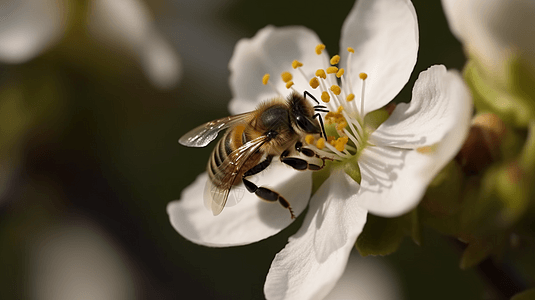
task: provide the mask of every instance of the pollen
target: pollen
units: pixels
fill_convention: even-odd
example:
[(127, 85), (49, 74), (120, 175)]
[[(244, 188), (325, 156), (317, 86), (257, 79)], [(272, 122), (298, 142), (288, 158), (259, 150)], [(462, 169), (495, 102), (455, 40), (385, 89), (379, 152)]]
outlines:
[(435, 152), (437, 147), (436, 143), (435, 145), (425, 146), (421, 147), (416, 149), (416, 151), (422, 154), (431, 154)]
[(344, 75), (345, 70), (342, 68), (340, 68), (336, 74), (336, 75), (338, 78), (342, 77), (343, 73)]
[(315, 76), (325, 79), (326, 79), (326, 75), (324, 70), (322, 69), (318, 69), (315, 74)]
[(333, 136), (329, 136), (328, 135), (327, 140), (331, 145), (333, 142), (334, 141), (337, 139)]
[(310, 81), (309, 83), (312, 88), (315, 89), (319, 86), (319, 80), (315, 77), (313, 77)]
[(306, 134), (305, 140), (307, 144), (313, 144), (315, 139), (313, 135), (309, 134), (307, 136)]
[(326, 103), (328, 103), (330, 101), (330, 97), (328, 93), (325, 91), (323, 91), (321, 97), (322, 101)]
[(303, 66), (304, 65), (300, 62), (296, 60), (295, 59), (292, 63), (292, 68), (295, 69), (296, 69)]
[(355, 52), (353, 48), (352, 47), (348, 47), (347, 50), (348, 52), (353, 53)]
[(322, 149), (325, 147), (325, 139), (323, 138), (319, 138), (317, 142), (316, 143), (316, 147), (321, 150)]
[(329, 74), (333, 74), (338, 72), (338, 68), (336, 67), (328, 67), (326, 71), (328, 75)]
[(345, 128), (346, 128), (348, 124), (347, 121), (346, 122), (345, 120), (341, 122), (336, 126), (337, 130), (341, 131)]
[(290, 82), (293, 78), (292, 74), (290, 72), (284, 71), (286, 72), (282, 72), (281, 75), (282, 80), (286, 83)]
[(269, 80), (270, 76), (269, 74), (265, 74), (262, 79), (262, 81), (263, 85), (267, 85), (267, 84)]
[(294, 82), (292, 81), (290, 81), (286, 83), (286, 88), (289, 89), (294, 85)]
[(360, 73), (359, 76), (359, 78), (363, 80), (367, 79), (368, 75), (365, 73)]
[(338, 55), (334, 55), (330, 60), (330, 64), (333, 65), (334, 65), (338, 64), (340, 60), (340, 56)]
[(355, 96), (355, 95), (351, 93), (352, 94), (349, 94), (346, 98), (347, 101), (349, 102), (354, 100)]
[(332, 92), (336, 95), (340, 95), (341, 91), (341, 88), (337, 85), (332, 85), (330, 89), (331, 89)]
[(348, 137), (346, 136), (338, 138), (335, 142), (335, 145), (332, 145), (339, 151), (343, 151), (345, 149), (345, 145), (346, 145), (348, 141)]
[(325, 45), (323, 44), (318, 44), (315, 48), (315, 53), (318, 55), (322, 54), (322, 51), (325, 49)]

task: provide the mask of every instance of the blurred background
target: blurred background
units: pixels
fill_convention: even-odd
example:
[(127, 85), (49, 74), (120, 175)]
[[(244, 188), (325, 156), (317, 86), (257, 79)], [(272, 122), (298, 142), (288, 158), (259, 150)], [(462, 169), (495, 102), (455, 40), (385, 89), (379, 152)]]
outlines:
[[(166, 211), (168, 202), (180, 198), (181, 192), (205, 167), (212, 145), (204, 149), (185, 148), (177, 143), (178, 137), (203, 122), (228, 115), (227, 106), (230, 99), (228, 64), (235, 44), (240, 38), (251, 37), (265, 25), (303, 25), (315, 30), (331, 54), (337, 53), (341, 26), (354, 1), (346, 0), (330, 4), (326, 1), (170, 0), (2, 0), (0, 7), (0, 299), (173, 299), (193, 297), (197, 299), (263, 299), (263, 282), (273, 257), (299, 227), (302, 218), (276, 236), (248, 246), (218, 249), (199, 246), (184, 239), (171, 227)], [(381, 299), (456, 299), (493, 298), (494, 288), (477, 269), (462, 271), (458, 268), (461, 249), (448, 239), (425, 229), (423, 246), (417, 246), (407, 238), (395, 254), (385, 257), (352, 257), (344, 282), (353, 289), (350, 298)], [(414, 0), (420, 24), (420, 54), (411, 81), (395, 101), (409, 101), (411, 88), (419, 72), (434, 64), (444, 64), (450, 68), (463, 69), (464, 58), (461, 46), (450, 33), (439, 1)], [(332, 298), (348, 297), (339, 290)]]

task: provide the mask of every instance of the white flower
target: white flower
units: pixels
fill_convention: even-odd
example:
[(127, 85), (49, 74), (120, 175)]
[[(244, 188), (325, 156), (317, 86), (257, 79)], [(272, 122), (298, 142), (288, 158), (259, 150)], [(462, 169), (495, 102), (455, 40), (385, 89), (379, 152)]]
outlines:
[(469, 54), (475, 55), (485, 68), (493, 73), (501, 74), (508, 58), (512, 56), (522, 56), (535, 70), (535, 28), (532, 23), (535, 16), (535, 2), (531, 0), (441, 0), (451, 29), (458, 39), (463, 42)]
[[(274, 260), (266, 280), (264, 291), (267, 299), (317, 299), (327, 295), (343, 272), (350, 252), (365, 223), (367, 212), (383, 216), (397, 216), (407, 212), (416, 206), (433, 177), (458, 151), (468, 131), (471, 114), (470, 96), (458, 73), (448, 72), (444, 66), (435, 66), (422, 73), (416, 83), (411, 104), (399, 104), (388, 119), (376, 129), (369, 126), (364, 116), (390, 102), (408, 81), (416, 60), (418, 45), (418, 31), (415, 11), (410, 0), (360, 0), (350, 12), (342, 28), (341, 55), (338, 70), (327, 69), (340, 58), (335, 56), (332, 62), (322, 48), (318, 37), (308, 29), (300, 27), (275, 28), (270, 26), (263, 29), (252, 39), (239, 41), (230, 63), (231, 75), (230, 82), (234, 97), (230, 104), (231, 113), (239, 113), (252, 110), (263, 100), (290, 93), (287, 87), (300, 93), (308, 91), (318, 99), (330, 100), (325, 104), (331, 111), (325, 118), (333, 122), (331, 135), (335, 130), (340, 137), (331, 145), (316, 138), (308, 147), (335, 160), (331, 165), (329, 176), (312, 198), (303, 225)], [(211, 246), (227, 246), (251, 243), (275, 234), (291, 222), (287, 211), (279, 205), (259, 201), (256, 196), (246, 193), (238, 205), (226, 209), (216, 218), (203, 207), (202, 190), (208, 176), (203, 174), (183, 192), (181, 201), (172, 202), (168, 207), (171, 223), (178, 232), (195, 243)], [(275, 164), (257, 181), (278, 191), (290, 202), (297, 216), (306, 206), (311, 184), (310, 172), (297, 172), (284, 165)], [(264, 73), (279, 74), (291, 70), (292, 64), (298, 68), (293, 72), (291, 81), (276, 81), (264, 86), (258, 85)], [(325, 76), (317, 69), (333, 72)]]

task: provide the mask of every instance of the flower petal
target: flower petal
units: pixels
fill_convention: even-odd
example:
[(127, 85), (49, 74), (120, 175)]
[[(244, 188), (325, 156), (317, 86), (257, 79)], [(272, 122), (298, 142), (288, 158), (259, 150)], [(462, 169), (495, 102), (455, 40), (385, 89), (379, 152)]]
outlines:
[[(447, 71), (443, 65), (436, 65), (421, 73), (413, 88), (412, 99), (410, 103), (399, 103), (390, 117), (371, 135), (371, 139), (378, 145), (413, 149), (419, 147), (433, 145), (441, 141), (447, 133), (453, 130), (458, 130), (456, 145), (461, 145), (467, 133), (472, 112), (472, 101), (468, 90), (457, 71)], [(451, 145), (452, 151), (456, 151), (455, 147)]]
[(66, 21), (66, 10), (64, 1), (50, 0), (43, 0), (39, 1), (27, 0), (23, 1), (19, 0), (8, 0), (6, 4), (4, 0), (0, 6), (1, 25), (0, 28), (0, 60), (9, 63), (22, 63), (31, 59), (47, 48), (59, 41), (63, 35)]
[[(378, 128), (383, 132), (379, 140), (375, 132), (373, 135), (378, 146), (366, 148), (362, 153), (359, 162), (362, 178), (358, 199), (364, 207), (374, 214), (387, 217), (398, 216), (411, 210), (418, 204), (428, 185), (434, 177), (458, 152), (468, 133), (472, 111), (472, 104), (469, 92), (456, 72), (446, 72), (444, 67), (439, 66), (422, 73), (415, 87), (413, 102), (408, 105), (398, 106), (390, 118)], [(396, 148), (391, 145), (405, 146), (432, 145), (414, 150)]]
[[(291, 92), (286, 87), (280, 76), (282, 72), (289, 71), (294, 75), (293, 80), (297, 91), (302, 92), (306, 89), (320, 100), (320, 94), (310, 88), (308, 83), (318, 68), (324, 68), (322, 63), (328, 61), (328, 56), (325, 51), (319, 56), (314, 53), (315, 46), (322, 43), (314, 32), (304, 27), (297, 26), (278, 28), (267, 26), (259, 31), (253, 38), (240, 40), (237, 44), (229, 65), (231, 73), (230, 80), (230, 86), (234, 97), (229, 104), (229, 110), (234, 114), (251, 111), (261, 102), (281, 95), (285, 97)], [(297, 60), (304, 64), (300, 69), (305, 73), (306, 78), (291, 68), (293, 60)], [(262, 78), (267, 73), (271, 75), (270, 84), (262, 85)]]
[[(351, 84), (355, 95), (360, 95), (361, 85), (358, 75), (361, 71), (367, 73), (365, 97), (365, 112), (369, 112), (382, 107), (392, 100), (408, 81), (416, 62), (418, 49), (418, 24), (415, 10), (410, 0), (359, 0), (351, 11), (346, 19), (342, 29), (341, 50), (343, 63), (348, 65), (351, 70)], [(347, 47), (352, 47), (355, 51), (350, 62), (348, 58)]]
[[(269, 203), (261, 200), (255, 195), (247, 192), (241, 184), (233, 188), (234, 192), (243, 193), (243, 197), (238, 205), (226, 207), (220, 215), (214, 217), (211, 211), (207, 210), (204, 205), (203, 195), (205, 184), (208, 179), (207, 173), (203, 173), (197, 177), (194, 183), (185, 189), (182, 194), (181, 200), (172, 202), (168, 205), (167, 209), (172, 225), (182, 236), (195, 243), (208, 246), (218, 247), (242, 245), (252, 243), (264, 239), (277, 233), (286, 227), (293, 221), (290, 216), (290, 212), (278, 203)], [(260, 186), (268, 186), (282, 195), (289, 201), (296, 216), (300, 214), (306, 207), (310, 194), (312, 181), (310, 172), (302, 172), (296, 171), (278, 162), (273, 162), (268, 169), (255, 176), (248, 178)]]
[(320, 299), (329, 293), (344, 271), (349, 254), (366, 221), (367, 212), (359, 205), (356, 194), (360, 186), (343, 172), (334, 172), (324, 183), (312, 198), (309, 211), (300, 230), (290, 238), (289, 242), (283, 250), (277, 254), (268, 273), (264, 289), (265, 294), (268, 299)]

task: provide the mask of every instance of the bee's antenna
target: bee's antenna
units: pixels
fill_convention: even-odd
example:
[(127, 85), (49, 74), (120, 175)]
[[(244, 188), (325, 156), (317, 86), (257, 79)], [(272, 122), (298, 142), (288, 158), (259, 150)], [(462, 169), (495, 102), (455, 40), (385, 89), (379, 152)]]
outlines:
[[(304, 93), (305, 100), (307, 95), (315, 101), (318, 105), (314, 106), (314, 110), (317, 112), (325, 112), (325, 113), (329, 112), (329, 111), (326, 106), (320, 105), (319, 101), (315, 98), (312, 94), (305, 90)], [(323, 121), (321, 116), (320, 113), (316, 113), (313, 117), (314, 118), (318, 118), (320, 123), (321, 129), (321, 131), (320, 136), (321, 134), (326, 141), (327, 137), (325, 130)]]

